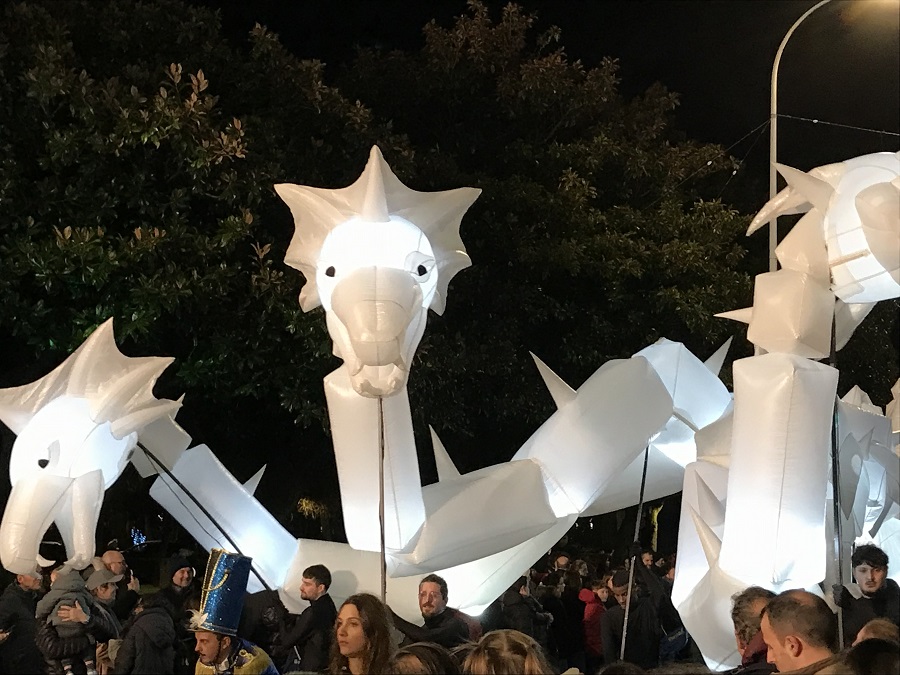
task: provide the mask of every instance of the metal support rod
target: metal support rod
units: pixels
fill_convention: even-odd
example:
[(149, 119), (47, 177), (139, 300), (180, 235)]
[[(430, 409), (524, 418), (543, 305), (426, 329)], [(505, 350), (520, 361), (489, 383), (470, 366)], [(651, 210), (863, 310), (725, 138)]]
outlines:
[[(633, 554), (631, 557), (631, 562), (629, 566), (629, 577), (626, 600), (621, 647), (620, 648), (620, 660), (624, 660), (631, 600), (633, 586), (635, 565), (638, 556)], [(649, 444), (645, 449), (639, 500), (633, 542), (638, 541), (640, 529), (640, 525), (643, 506), (649, 454)]]
[[(236, 543), (227, 532), (204, 506), (170, 470), (148, 449), (138, 441), (137, 445), (145, 454), (157, 468), (158, 472), (160, 470), (176, 484), (190, 499), (219, 531), (239, 555), (244, 555)], [(251, 563), (251, 569), (260, 582), (266, 590), (272, 590), (260, 573)]]
[[(843, 586), (843, 554), (842, 531), (842, 517), (840, 503), (840, 460), (839, 405), (839, 399), (835, 398), (831, 435), (832, 446), (831, 450), (832, 468), (833, 498), (834, 540), (835, 558), (837, 562), (837, 583)], [(835, 323), (833, 320), (831, 335), (831, 349), (829, 361), (833, 368), (837, 369), (836, 348), (836, 332)], [(844, 642), (842, 608), (838, 605), (837, 609), (838, 641), (839, 648), (843, 648)]]
[(385, 452), (384, 414), (383, 409), (383, 399), (380, 395), (377, 399), (378, 403), (378, 435), (379, 457), (379, 515), (380, 537), (380, 566), (381, 598), (382, 602), (386, 604), (386, 575), (385, 524), (384, 466)]

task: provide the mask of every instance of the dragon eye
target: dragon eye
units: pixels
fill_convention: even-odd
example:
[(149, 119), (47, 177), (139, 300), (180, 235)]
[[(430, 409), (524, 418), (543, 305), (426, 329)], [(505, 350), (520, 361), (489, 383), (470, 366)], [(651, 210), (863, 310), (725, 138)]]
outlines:
[(423, 276), (427, 275), (428, 271), (425, 266), (420, 264), (417, 268), (417, 273), (419, 276)]
[(325, 274), (326, 276), (330, 277), (334, 277), (335, 275), (335, 269), (332, 265), (326, 269)]
[(44, 468), (49, 464), (49, 460), (47, 459), (39, 459), (38, 462), (38, 466), (43, 469)]

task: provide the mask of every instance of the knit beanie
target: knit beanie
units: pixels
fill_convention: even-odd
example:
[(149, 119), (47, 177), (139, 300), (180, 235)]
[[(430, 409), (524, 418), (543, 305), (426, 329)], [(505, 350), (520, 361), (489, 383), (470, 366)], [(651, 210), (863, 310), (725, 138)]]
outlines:
[(170, 581), (175, 573), (182, 568), (192, 568), (192, 564), (184, 557), (179, 555), (175, 555), (168, 560), (167, 565), (167, 577)]

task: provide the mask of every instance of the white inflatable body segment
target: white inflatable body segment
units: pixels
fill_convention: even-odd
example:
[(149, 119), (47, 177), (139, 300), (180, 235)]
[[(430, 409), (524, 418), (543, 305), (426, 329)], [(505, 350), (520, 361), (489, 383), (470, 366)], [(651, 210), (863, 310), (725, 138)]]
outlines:
[(545, 474), (545, 487), (555, 514), (559, 517), (583, 513), (640, 453), (672, 414), (672, 400), (656, 372), (642, 356), (626, 360), (610, 361), (599, 368), (577, 391), (577, 397), (561, 407), (528, 439), (514, 456), (513, 460), (532, 459), (539, 463)]
[[(792, 355), (772, 353), (737, 361), (734, 365), (735, 406), (728, 492), (729, 506), (726, 517), (720, 564), (724, 572), (737, 579), (756, 580), (766, 585), (793, 582), (797, 588), (819, 583), (825, 577), (825, 501), (828, 479), (828, 449), (838, 373), (833, 368)], [(749, 532), (767, 532), (767, 536), (748, 539)]]
[[(253, 568), (272, 589), (281, 586), (287, 566), (295, 551), (296, 541), (260, 503), (225, 468), (206, 445), (200, 445), (186, 451), (171, 472), (204, 507), (225, 531), (219, 529), (168, 475), (161, 474), (151, 487), (150, 495), (178, 521), (206, 551), (215, 547), (233, 551), (237, 548), (243, 554), (253, 558)], [(248, 592), (256, 592), (264, 588), (256, 574), (251, 574), (248, 584)]]
[[(379, 498), (379, 460), (381, 455), (378, 434), (378, 400), (361, 396), (355, 391), (344, 368), (340, 368), (325, 377), (324, 383), (341, 492), (344, 521), (348, 542), (355, 550), (380, 551)], [(413, 546), (425, 519), (425, 510), (407, 391), (405, 386), (393, 396), (382, 399), (384, 418), (385, 467), (384, 474), (385, 508), (385, 547), (394, 552), (403, 553)]]

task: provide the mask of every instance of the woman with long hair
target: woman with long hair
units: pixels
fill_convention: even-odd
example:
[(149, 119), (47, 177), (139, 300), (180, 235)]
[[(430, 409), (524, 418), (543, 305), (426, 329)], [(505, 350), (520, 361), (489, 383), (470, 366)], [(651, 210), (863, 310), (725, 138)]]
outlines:
[(389, 671), (389, 664), (395, 648), (390, 629), (390, 620), (384, 604), (375, 596), (367, 593), (351, 595), (341, 606), (335, 624), (335, 632), (330, 655), (329, 673), (336, 675), (348, 673), (352, 675), (381, 675)]

